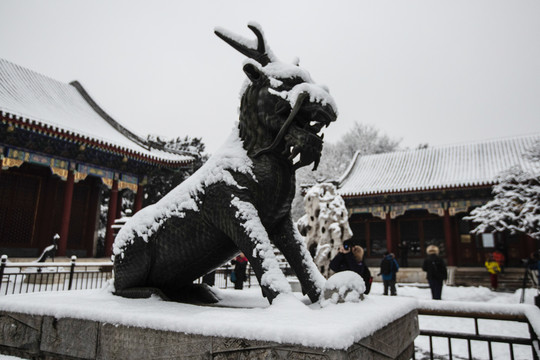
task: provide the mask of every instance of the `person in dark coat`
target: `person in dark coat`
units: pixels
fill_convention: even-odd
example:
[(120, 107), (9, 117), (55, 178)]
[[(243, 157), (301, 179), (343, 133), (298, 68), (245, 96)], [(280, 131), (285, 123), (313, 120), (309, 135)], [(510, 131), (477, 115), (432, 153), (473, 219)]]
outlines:
[(429, 245), (426, 250), (426, 252), (428, 255), (424, 261), (422, 268), (427, 274), (427, 278), (431, 291), (432, 295), (432, 299), (437, 300), (441, 300), (442, 291), (443, 285), (443, 281), (447, 280), (447, 270), (446, 266), (444, 262), (439, 256), (439, 248), (434, 245)]
[(243, 284), (246, 278), (246, 271), (248, 260), (243, 253), (240, 253), (235, 259), (230, 262), (235, 265), (234, 272), (236, 277), (235, 284), (235, 289), (243, 289)]
[(387, 295), (390, 288), (390, 296), (397, 296), (396, 285), (396, 275), (399, 270), (399, 266), (397, 262), (393, 253), (386, 252), (381, 262), (380, 269), (380, 273), (382, 277), (384, 287), (384, 291), (383, 295)]
[(403, 241), (401, 245), (398, 246), (398, 247), (400, 251), (400, 257), (401, 267), (408, 267), (408, 256), (409, 246), (407, 242), (408, 241)]
[(529, 258), (526, 264), (527, 268), (532, 271), (533, 274), (536, 275), (537, 282), (536, 285), (538, 288), (540, 285), (540, 258), (538, 252), (535, 252), (531, 253)]
[(330, 269), (337, 273), (343, 271), (354, 271), (362, 277), (364, 281), (366, 289), (364, 294), (369, 294), (372, 281), (371, 273), (367, 265), (363, 262), (364, 252), (363, 248), (359, 245), (354, 244), (348, 240), (338, 249), (339, 253), (332, 259), (329, 265)]

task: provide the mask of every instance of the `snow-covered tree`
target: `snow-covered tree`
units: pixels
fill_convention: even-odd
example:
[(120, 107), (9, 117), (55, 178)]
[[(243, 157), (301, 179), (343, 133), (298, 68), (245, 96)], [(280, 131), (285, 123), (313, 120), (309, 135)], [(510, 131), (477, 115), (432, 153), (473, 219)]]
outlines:
[[(154, 135), (148, 135), (146, 141), (151, 147), (162, 148), (175, 152), (192, 155), (195, 159), (191, 167), (181, 170), (158, 169), (154, 174), (148, 174), (148, 183), (144, 188), (145, 193), (143, 201), (143, 206), (151, 205), (157, 201), (201, 167), (208, 158), (208, 154), (204, 154), (205, 146), (201, 138), (180, 137), (170, 140), (164, 140), (162, 137)], [(104, 254), (104, 247), (110, 191), (103, 185), (101, 191), (102, 204), (101, 202), (98, 232), (97, 252), (98, 256)], [(125, 189), (122, 195), (121, 212), (122, 217), (127, 215), (126, 210), (133, 209), (135, 195)]]
[(536, 165), (533, 171), (525, 171), (519, 166), (514, 167), (501, 174), (498, 179), (498, 183), (494, 186), (492, 191), (494, 198), (484, 205), (473, 210), (469, 216), (465, 218), (479, 224), (471, 232), (480, 233), (497, 231), (502, 232), (506, 231), (524, 233), (540, 241), (540, 142), (537, 142), (525, 156)]
[(155, 203), (175, 187), (201, 167), (208, 158), (208, 155), (204, 154), (205, 146), (200, 138), (191, 138), (187, 136), (183, 138), (178, 138), (170, 140), (164, 140), (160, 137), (153, 135), (149, 135), (146, 140), (151, 144), (153, 143), (166, 149), (172, 151), (176, 151), (180, 153), (192, 155), (195, 159), (190, 168), (179, 170), (168, 170), (164, 169), (154, 174), (149, 175), (148, 183), (145, 187), (144, 206)]
[(306, 215), (299, 219), (297, 225), (301, 234), (306, 237), (306, 244), (313, 256), (315, 264), (317, 265), (321, 273), (327, 278), (332, 275), (329, 265), (331, 259), (337, 255), (339, 247), (347, 240), (352, 237), (352, 232), (349, 226), (348, 219), (348, 215), (343, 198), (336, 193), (336, 189), (334, 185), (329, 183), (324, 183), (313, 186), (307, 193), (304, 200)]

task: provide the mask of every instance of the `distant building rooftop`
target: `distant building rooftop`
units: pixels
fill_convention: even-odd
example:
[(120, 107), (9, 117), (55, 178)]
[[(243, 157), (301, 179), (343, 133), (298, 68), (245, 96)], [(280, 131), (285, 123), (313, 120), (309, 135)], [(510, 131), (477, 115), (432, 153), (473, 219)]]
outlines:
[(539, 167), (526, 159), (522, 156), (535, 142), (540, 141), (540, 134), (530, 135), (442, 146), (436, 146), (423, 149), (400, 151), (388, 153), (361, 156), (357, 152), (348, 169), (339, 181), (338, 193), (343, 196), (358, 196), (410, 192), (480, 186), (488, 186), (496, 183), (498, 175), (512, 167), (518, 165), (529, 171), (540, 171)]

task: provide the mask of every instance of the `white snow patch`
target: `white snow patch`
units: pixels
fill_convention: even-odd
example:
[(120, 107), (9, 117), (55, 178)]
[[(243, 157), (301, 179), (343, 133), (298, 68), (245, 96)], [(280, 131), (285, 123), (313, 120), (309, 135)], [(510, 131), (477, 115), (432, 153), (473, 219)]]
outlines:
[(238, 209), (236, 217), (242, 221), (241, 225), (245, 230), (247, 234), (255, 245), (252, 256), (256, 258), (261, 258), (264, 272), (261, 278), (261, 285), (267, 286), (272, 289), (280, 293), (292, 293), (291, 287), (280, 268), (271, 243), (266, 230), (260, 220), (257, 209), (251, 203), (242, 201), (234, 196), (230, 204)]
[(299, 247), (301, 250), (301, 254), (303, 261), (303, 265), (309, 275), (311, 279), (315, 284), (318, 289), (322, 289), (326, 282), (325, 278), (320, 272), (313, 260), (305, 244), (304, 239), (298, 230), (296, 226), (294, 226), (293, 229), (294, 240), (298, 243)]
[[(251, 64), (256, 67), (269, 78), (271, 86), (277, 89), (269, 88), (269, 93), (278, 96), (288, 101), (293, 109), (299, 95), (302, 93), (308, 93), (310, 102), (320, 103), (323, 105), (330, 105), (337, 115), (338, 111), (335, 101), (328, 91), (328, 87), (315, 84), (311, 78), (310, 73), (298, 66), (278, 61), (270, 63), (264, 67), (252, 59), (245, 59), (244, 64)], [(289, 78), (299, 78), (305, 82), (295, 85), (291, 90), (277, 90), (281, 84), (283, 79)], [(249, 82), (244, 84), (241, 94), (243, 94)]]
[(343, 271), (333, 275), (327, 280), (323, 290), (323, 296), (321, 299), (321, 306), (323, 307), (340, 302), (354, 303), (359, 302), (364, 298), (362, 294), (366, 291), (365, 283), (362, 277), (355, 272), (351, 271)]

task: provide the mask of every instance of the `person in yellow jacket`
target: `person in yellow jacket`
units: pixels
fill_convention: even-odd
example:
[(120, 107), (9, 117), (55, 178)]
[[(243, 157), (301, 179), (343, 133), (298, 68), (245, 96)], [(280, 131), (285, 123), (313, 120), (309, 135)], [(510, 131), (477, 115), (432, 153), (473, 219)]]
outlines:
[(490, 254), (488, 258), (485, 263), (486, 268), (490, 274), (491, 289), (496, 290), (498, 286), (498, 275), (501, 271), (501, 269), (498, 263), (494, 259), (493, 254)]

